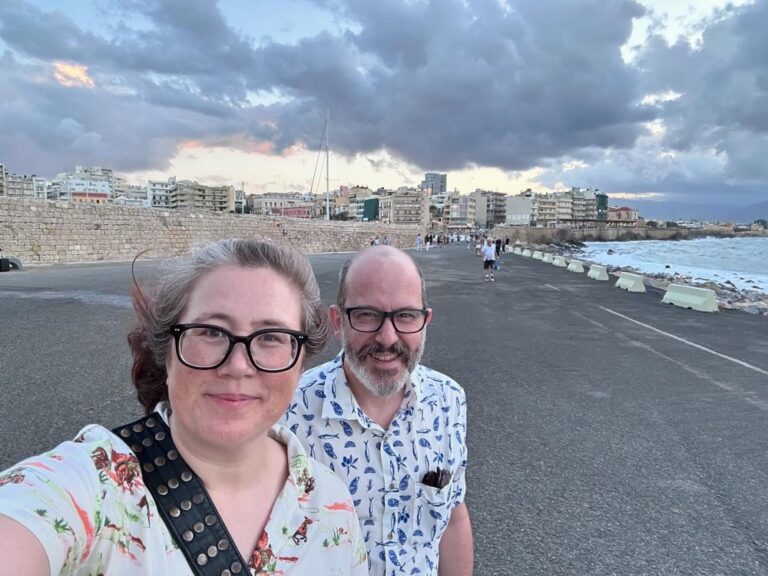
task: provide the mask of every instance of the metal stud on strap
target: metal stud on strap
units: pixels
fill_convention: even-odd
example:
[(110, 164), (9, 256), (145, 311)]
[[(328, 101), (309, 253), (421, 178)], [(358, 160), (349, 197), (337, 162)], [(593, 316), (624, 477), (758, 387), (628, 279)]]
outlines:
[(200, 479), (194, 474), (178, 452), (172, 440), (170, 431), (162, 419), (153, 415), (114, 429), (113, 432), (132, 448), (140, 464), (145, 485), (154, 498), (159, 512), (169, 531), (183, 553), (193, 573), (197, 576), (230, 576), (240, 574), (248, 564), (241, 556)]

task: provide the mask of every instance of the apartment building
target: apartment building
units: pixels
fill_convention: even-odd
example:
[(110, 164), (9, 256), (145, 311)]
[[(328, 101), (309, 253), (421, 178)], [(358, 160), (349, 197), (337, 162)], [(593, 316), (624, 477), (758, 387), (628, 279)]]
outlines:
[(519, 195), (517, 196), (507, 196), (506, 203), (505, 224), (515, 226), (530, 226), (533, 220), (534, 200), (532, 196)]
[(593, 226), (600, 218), (600, 207), (604, 199), (607, 207), (607, 196), (591, 189), (570, 188), (571, 190), (537, 195), (533, 199), (533, 222), (540, 227), (578, 227)]
[[(311, 217), (315, 212), (315, 197), (296, 193), (266, 193), (261, 195), (253, 194), (249, 195), (246, 200), (246, 204), (250, 209), (251, 214), (264, 216), (277, 215), (296, 217)], [(304, 216), (308, 214), (311, 216)]]
[(90, 167), (76, 166), (74, 171), (61, 173), (51, 180), (47, 193), (47, 197), (52, 200), (59, 200), (72, 201), (76, 198), (80, 202), (87, 202), (102, 203), (104, 196), (109, 201), (113, 196), (113, 186), (114, 176), (112, 170), (96, 166)]
[(504, 224), (506, 220), (506, 194), (499, 192), (489, 191), (478, 189), (470, 195), (475, 199), (476, 206), (475, 221), (478, 227), (489, 229), (499, 224)]
[(460, 195), (456, 194), (451, 196), (444, 206), (443, 215), (443, 222), (446, 228), (463, 230), (470, 229), (475, 227), (476, 211), (476, 202), (475, 198), (469, 195)]
[(607, 224), (611, 227), (635, 227), (637, 224), (639, 214), (636, 209), (625, 207), (609, 207), (607, 213)]
[(429, 197), (440, 194), (445, 195), (447, 192), (447, 174), (441, 173), (434, 173), (430, 172), (425, 174), (425, 178), (421, 184), (421, 188)]
[(396, 224), (412, 224), (427, 227), (430, 221), (429, 207), (427, 194), (420, 190), (402, 187), (390, 195), (379, 197), (379, 221)]
[(197, 209), (216, 212), (234, 212), (235, 204), (235, 192), (232, 186), (207, 186), (194, 181), (182, 180), (177, 182), (176, 186), (170, 189), (168, 195), (168, 201), (170, 209)]
[(150, 204), (152, 208), (169, 209), (171, 208), (169, 195), (171, 190), (176, 187), (176, 177), (170, 177), (165, 181), (159, 181), (149, 180), (147, 183), (147, 193)]

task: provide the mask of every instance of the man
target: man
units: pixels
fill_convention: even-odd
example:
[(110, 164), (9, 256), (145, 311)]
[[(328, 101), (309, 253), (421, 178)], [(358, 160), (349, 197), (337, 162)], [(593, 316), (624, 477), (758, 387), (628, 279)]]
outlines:
[(472, 535), (468, 510), (464, 501), (466, 458), (466, 401), (463, 389), (449, 377), (419, 364), (425, 345), (425, 328), (432, 320), (432, 310), (427, 307), (423, 276), (411, 257), (390, 246), (377, 246), (358, 253), (342, 266), (337, 304), (329, 308), (329, 318), (336, 335), (341, 339), (343, 350), (335, 359), (305, 373), (286, 415), (286, 423), (306, 444), (310, 454), (329, 466), (347, 482), (363, 527), (372, 576), (387, 576), (418, 573), (422, 576), (471, 576), (473, 560)]
[(494, 276), (494, 270), (496, 255), (496, 247), (495, 247), (492, 239), (488, 238), (486, 244), (482, 247), (483, 262), (485, 273), (485, 281), (495, 281)]

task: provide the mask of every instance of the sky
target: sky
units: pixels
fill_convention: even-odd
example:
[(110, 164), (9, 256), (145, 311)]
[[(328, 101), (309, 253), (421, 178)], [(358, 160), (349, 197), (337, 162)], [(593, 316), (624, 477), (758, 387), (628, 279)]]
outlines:
[[(418, 186), (426, 171), (447, 172), (449, 189), (468, 194), (478, 188), (514, 194), (528, 188), (542, 192), (589, 186), (609, 194), (612, 204), (631, 206), (650, 217), (768, 216), (768, 1), (759, 0), (219, 0), (0, 0), (0, 160), (10, 172), (51, 177), (80, 165), (109, 167), (133, 183), (176, 176), (210, 184), (232, 184), (248, 193), (325, 190), (324, 155), (318, 154), (329, 113), (330, 187), (366, 185), (373, 189)], [(765, 215), (749, 207), (763, 203)]]

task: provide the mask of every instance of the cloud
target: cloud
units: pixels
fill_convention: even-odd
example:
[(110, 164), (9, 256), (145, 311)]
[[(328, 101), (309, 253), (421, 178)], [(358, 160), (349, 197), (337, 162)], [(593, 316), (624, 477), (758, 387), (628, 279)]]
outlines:
[(77, 86), (91, 88), (95, 87), (94, 80), (88, 76), (88, 67), (80, 65), (71, 64), (64, 62), (53, 62), (54, 73), (53, 73), (56, 80), (63, 86), (72, 87)]
[(562, 182), (624, 192), (690, 196), (704, 189), (746, 196), (760, 194), (768, 178), (768, 164), (762, 161), (768, 151), (768, 36), (768, 4), (762, 2), (719, 10), (708, 20), (697, 23), (701, 41), (668, 43), (653, 25), (629, 62), (621, 56), (636, 23), (648, 13), (636, 0), (442, 0), (370, 2), (365, 0), (314, 0), (317, 8), (335, 16), (335, 26), (288, 42), (269, 36), (249, 37), (247, 22), (232, 21), (224, 5), (210, 0), (103, 0), (100, 28), (90, 31), (63, 12), (45, 11), (28, 0), (5, 0), (0, 3), (0, 40), (8, 49), (0, 58), (0, 139), (3, 161), (14, 170), (51, 175), (77, 164), (94, 163), (122, 171), (159, 170), (167, 167), (182, 146), (226, 147), (261, 156), (286, 156), (305, 149), (318, 150), (327, 107), (331, 114), (331, 144), (335, 154), (365, 158), (374, 170), (397, 171), (410, 181), (417, 172), (495, 169), (507, 174), (529, 173), (545, 188)]

